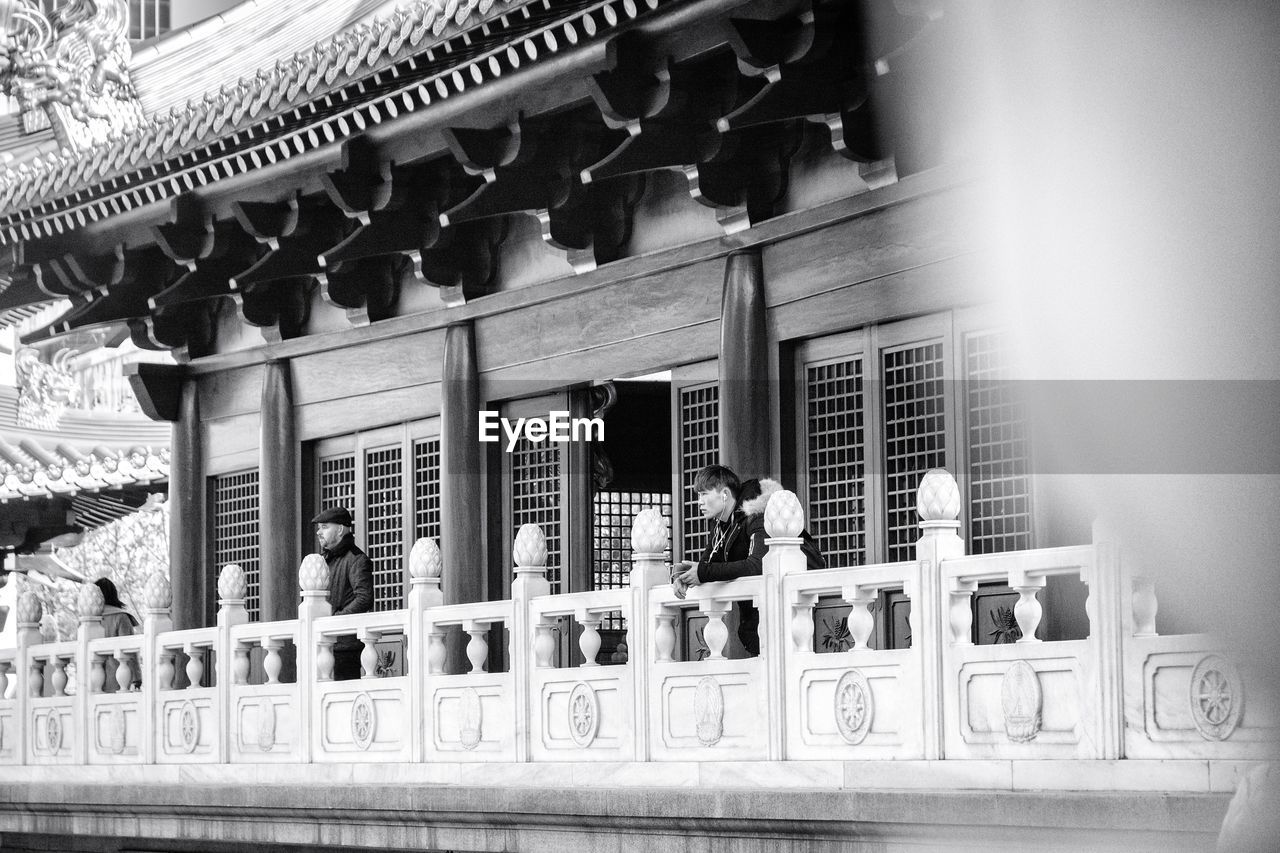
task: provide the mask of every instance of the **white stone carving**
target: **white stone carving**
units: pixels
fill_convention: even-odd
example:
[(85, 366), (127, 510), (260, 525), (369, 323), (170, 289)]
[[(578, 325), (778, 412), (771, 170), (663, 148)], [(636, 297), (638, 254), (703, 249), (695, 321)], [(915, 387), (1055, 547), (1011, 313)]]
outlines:
[(190, 701), (185, 701), (179, 712), (178, 727), (179, 741), (184, 752), (188, 754), (193, 753), (199, 743), (200, 735), (200, 718), (196, 706)]
[(590, 746), (594, 740), (598, 731), (599, 721), (599, 702), (595, 692), (587, 683), (579, 682), (573, 689), (570, 695), (568, 712), (570, 733), (575, 743), (579, 746), (585, 748)]
[(542, 567), (546, 565), (547, 554), (546, 537), (538, 525), (531, 523), (526, 523), (521, 526), (516, 536), (513, 548), (513, 555), (516, 566), (520, 568)]
[(1005, 673), (1001, 688), (1002, 705), (1006, 734), (1009, 740), (1016, 743), (1033, 741), (1040, 731), (1043, 694), (1036, 671), (1026, 660), (1018, 660), (1013, 663)]
[(699, 681), (695, 689), (694, 698), (694, 711), (697, 737), (703, 746), (712, 746), (719, 742), (723, 734), (724, 701), (722, 689), (714, 677), (706, 676)]
[(850, 744), (855, 745), (862, 743), (870, 730), (874, 715), (874, 700), (868, 681), (860, 671), (853, 669), (844, 673), (838, 681), (834, 697), (834, 708), (837, 727), (843, 739)]
[(81, 620), (101, 618), (105, 608), (104, 596), (100, 588), (95, 584), (90, 582), (82, 585), (77, 597), (77, 611)]
[(952, 521), (958, 518), (961, 506), (959, 487), (951, 473), (944, 469), (937, 468), (928, 470), (922, 479), (917, 494), (917, 510), (923, 521)]
[(1207, 655), (1192, 670), (1190, 685), (1190, 703), (1193, 722), (1201, 735), (1205, 740), (1224, 741), (1231, 737), (1238, 725), (1244, 707), (1244, 683), (1237, 669), (1230, 661), (1218, 655)]
[(110, 714), (109, 751), (113, 754), (118, 755), (123, 753), (126, 745), (126, 720), (123, 708), (117, 706), (112, 709)]
[(633, 521), (631, 532), (632, 554), (662, 554), (666, 548), (668, 539), (667, 520), (656, 508), (647, 508), (638, 513)]
[(793, 492), (784, 489), (775, 492), (771, 495), (765, 508), (764, 519), (767, 535), (772, 538), (794, 538), (799, 536), (804, 528), (804, 516), (802, 507), (797, 497)]
[(57, 754), (61, 749), (63, 737), (63, 730), (60, 716), (57, 711), (52, 711), (45, 716), (45, 733), (47, 745), (51, 754)]
[(228, 601), (242, 602), (247, 596), (247, 581), (243, 569), (237, 564), (229, 564), (220, 571), (217, 585), (219, 600)]
[(274, 705), (270, 699), (264, 697), (260, 701), (258, 719), (258, 747), (264, 751), (271, 751), (276, 744), (276, 715)]
[(412, 547), (409, 557), (409, 565), (411, 578), (440, 578), (442, 573), (442, 556), (439, 548), (433, 540), (427, 537), (417, 539)]
[(329, 567), (324, 557), (319, 554), (309, 554), (303, 559), (299, 569), (299, 579), (300, 589), (304, 592), (313, 592), (318, 593), (327, 591), (329, 579)]
[(352, 704), (351, 713), (351, 732), (354, 743), (362, 750), (368, 750), (372, 744), (375, 736), (376, 726), (376, 720), (374, 704), (370, 696), (362, 692), (356, 696)]
[(43, 614), (42, 604), (34, 592), (28, 590), (21, 593), (18, 598), (16, 606), (18, 625), (33, 625), (38, 626), (41, 621)]
[(149, 577), (144, 589), (144, 601), (147, 608), (152, 611), (168, 611), (172, 603), (172, 587), (169, 577), (162, 572), (155, 572)]
[(460, 742), (465, 749), (471, 750), (476, 748), (482, 740), (483, 719), (481, 698), (475, 689), (468, 687), (460, 694), (461, 714), (459, 736)]

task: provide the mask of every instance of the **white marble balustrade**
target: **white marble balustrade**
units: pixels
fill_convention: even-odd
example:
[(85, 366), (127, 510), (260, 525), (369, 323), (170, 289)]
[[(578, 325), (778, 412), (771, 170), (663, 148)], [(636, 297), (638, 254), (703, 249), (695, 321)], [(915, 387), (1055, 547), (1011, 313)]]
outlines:
[[(474, 762), (827, 761), (974, 759), (1250, 758), (1276, 737), (1277, 723), (1264, 703), (1244, 704), (1249, 670), (1205, 635), (1159, 636), (1154, 584), (1127, 572), (1115, 543), (1096, 531), (1094, 545), (967, 557), (958, 533), (960, 497), (946, 471), (931, 471), (918, 490), (921, 534), (913, 561), (808, 572), (798, 536), (805, 525), (798, 499), (788, 491), (773, 495), (764, 515), (770, 547), (761, 576), (693, 587), (685, 598), (675, 596), (662, 555), (668, 544), (666, 521), (653, 509), (639, 513), (632, 529), (633, 568), (625, 588), (552, 595), (545, 575), (546, 543), (538, 527), (526, 524), (516, 537), (511, 600), (445, 605), (440, 587), (444, 567), (436, 544), (420, 539), (408, 557), (408, 608), (334, 617), (324, 599), (329, 568), (315, 555), (301, 565), (299, 618), (275, 622), (248, 621), (244, 572), (232, 565), (221, 571), (217, 625), (196, 630), (171, 631), (169, 582), (160, 576), (148, 583), (141, 635), (103, 639), (101, 594), (89, 584), (81, 596), (76, 641), (41, 643), (39, 603), (28, 593), (17, 602), (18, 648), (0, 650), (0, 765)], [(1076, 574), (1088, 587), (1086, 639), (1045, 642), (1036, 637), (1048, 577)], [(1019, 642), (976, 646), (972, 641), (972, 597), (980, 584), (995, 581), (1016, 590)], [(910, 603), (910, 642), (907, 648), (871, 649), (874, 601), (899, 590)], [(814, 651), (814, 605), (825, 597), (847, 601), (853, 648), (829, 654)], [(725, 654), (729, 631), (724, 619), (738, 601), (760, 608), (760, 656), (736, 659)], [(352, 634), (363, 644), (359, 680), (333, 681), (333, 643)], [(626, 624), (627, 659), (599, 662), (602, 622), (615, 616)], [(402, 675), (377, 672), (376, 644), (389, 634), (404, 638)], [(703, 656), (687, 654), (692, 635), (679, 639), (689, 616), (705, 617)]]

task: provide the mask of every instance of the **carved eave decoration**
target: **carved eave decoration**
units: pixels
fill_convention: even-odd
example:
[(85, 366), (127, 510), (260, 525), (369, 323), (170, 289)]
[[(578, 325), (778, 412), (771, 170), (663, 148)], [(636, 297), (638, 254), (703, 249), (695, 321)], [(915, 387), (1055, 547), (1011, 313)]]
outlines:
[(873, 188), (929, 160), (930, 137), (906, 117), (930, 112), (918, 75), (925, 42), (940, 13), (926, 2), (829, 0), (682, 3), (677, 0), (542, 0), (521, 4), (451, 2), (443, 8), (415, 2), (146, 123), (88, 156), (51, 155), (0, 174), (0, 245), (15, 246), (9, 289), (0, 293), (0, 311), (36, 297), (71, 299), (69, 313), (26, 339), (41, 340), (76, 330), (125, 326), (137, 345), (192, 359), (215, 351), (218, 303), (226, 300), (270, 342), (303, 335), (313, 298), (342, 309), (353, 326), (393, 317), (405, 288), (434, 286), (446, 305), (459, 305), (494, 291), (502, 246), (514, 215), (535, 218), (546, 245), (579, 273), (624, 257), (637, 204), (655, 172), (682, 174), (694, 199), (712, 209), (727, 234), (782, 213), (792, 158), (805, 146), (829, 145)]

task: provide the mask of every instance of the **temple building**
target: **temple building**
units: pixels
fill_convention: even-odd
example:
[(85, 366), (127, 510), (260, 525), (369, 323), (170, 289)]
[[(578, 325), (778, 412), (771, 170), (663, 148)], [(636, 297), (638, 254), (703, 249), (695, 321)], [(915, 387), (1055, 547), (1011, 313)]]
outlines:
[[(530, 849), (537, 847), (637, 849), (659, 834), (697, 850), (786, 843), (836, 849), (988, 849), (993, 843), (1125, 850), (1212, 847), (1232, 793), (1275, 737), (1274, 709), (1242, 698), (1254, 674), (1175, 605), (1157, 614), (1156, 590), (1104, 525), (1035, 472), (1037, 441), (1014, 385), (1016, 347), (987, 275), (981, 130), (967, 110), (985, 84), (971, 61), (976, 16), (934, 0), (251, 0), (158, 39), (137, 29), (136, 1), (73, 0), (46, 14), (30, 0), (5, 7), (7, 116), (0, 118), (0, 311), (44, 314), (20, 336), (35, 358), (92, 339), (103, 353), (124, 342), (143, 353), (123, 369), (150, 425), (114, 450), (91, 439), (101, 422), (63, 418), (63, 442), (0, 430), (0, 519), (18, 497), (87, 519), (91, 500), (139, 504), (129, 485), (169, 484), (171, 573), (148, 584), (144, 629), (133, 638), (101, 637), (102, 601), (85, 592), (76, 642), (37, 643), (30, 603), (14, 602), (15, 650), (0, 652), (0, 760), (19, 782), (0, 782), (0, 849)], [(665, 564), (698, 556), (709, 541), (692, 482), (712, 462), (784, 485), (765, 513), (773, 546), (763, 574), (672, 598)], [(353, 511), (355, 539), (374, 562), (374, 611), (331, 617), (310, 517), (332, 505)], [(360, 681), (332, 681), (334, 638), (348, 633), (365, 644)], [(733, 629), (743, 601), (761, 607), (761, 656), (747, 658)], [(796, 541), (811, 530), (829, 569), (806, 574)], [(62, 809), (57, 773), (80, 773)]]

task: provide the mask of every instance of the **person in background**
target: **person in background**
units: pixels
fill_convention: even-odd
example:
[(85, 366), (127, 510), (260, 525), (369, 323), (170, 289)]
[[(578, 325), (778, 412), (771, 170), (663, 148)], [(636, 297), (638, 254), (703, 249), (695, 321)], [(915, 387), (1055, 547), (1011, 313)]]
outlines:
[(136, 617), (125, 608), (120, 598), (116, 587), (112, 581), (104, 577), (93, 581), (102, 593), (105, 604), (102, 619), (102, 625), (105, 637), (115, 637), (133, 635), (139, 623)]
[[(321, 551), (329, 567), (329, 583), (327, 598), (333, 615), (367, 612), (373, 608), (374, 591), (372, 562), (368, 556), (355, 545), (353, 533), (354, 522), (349, 511), (343, 507), (333, 507), (324, 510), (312, 519)], [(360, 655), (364, 645), (353, 634), (338, 637), (334, 645), (334, 680), (358, 679), (361, 675)]]
[[(712, 524), (710, 543), (698, 562), (679, 562), (672, 567), (673, 587), (677, 596), (683, 598), (691, 586), (762, 574), (764, 556), (767, 552), (764, 511), (771, 495), (781, 489), (779, 482), (767, 478), (740, 482), (737, 474), (725, 466), (711, 465), (702, 469), (695, 478), (694, 486), (702, 513)], [(758, 610), (752, 603), (740, 602), (739, 638), (750, 656), (759, 655)], [(825, 568), (825, 560), (806, 529), (801, 535), (808, 570)]]

